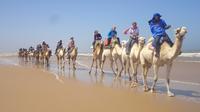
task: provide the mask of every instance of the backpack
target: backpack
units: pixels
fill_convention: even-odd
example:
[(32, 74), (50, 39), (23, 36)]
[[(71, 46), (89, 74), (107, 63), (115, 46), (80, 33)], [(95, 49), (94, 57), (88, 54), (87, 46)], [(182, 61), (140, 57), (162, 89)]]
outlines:
[(108, 44), (108, 39), (107, 37), (104, 41), (104, 46), (108, 46), (109, 42)]

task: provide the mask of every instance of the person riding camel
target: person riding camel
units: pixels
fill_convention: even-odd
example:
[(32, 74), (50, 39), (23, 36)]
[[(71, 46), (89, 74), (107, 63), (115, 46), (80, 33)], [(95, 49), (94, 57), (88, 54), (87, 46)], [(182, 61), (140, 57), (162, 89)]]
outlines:
[(119, 45), (120, 44), (120, 40), (117, 36), (116, 26), (113, 26), (111, 30), (108, 34), (108, 45), (110, 45), (112, 38), (117, 38), (118, 40)]
[(48, 51), (50, 56), (52, 56), (52, 52), (50, 48), (49, 50), (49, 46), (44, 40), (42, 43), (42, 51), (46, 51), (47, 50)]
[(63, 45), (62, 40), (58, 41), (57, 44), (55, 54), (57, 54), (57, 50), (63, 48)]
[(40, 44), (39, 43), (36, 47), (36, 49), (38, 52), (42, 51), (42, 45)]
[(94, 40), (92, 44), (93, 46), (93, 53), (95, 51), (96, 43), (97, 41), (101, 41), (102, 37), (100, 33), (96, 30), (94, 32)]
[(49, 46), (44, 40), (42, 43), (42, 49), (44, 50), (48, 50)]
[(167, 42), (172, 48), (173, 44), (173, 43), (166, 32), (166, 30), (170, 28), (171, 26), (172, 25), (167, 25), (165, 21), (162, 19), (160, 18), (162, 17), (159, 13), (155, 13), (153, 16), (153, 18), (148, 22), (150, 26), (150, 29), (154, 39), (153, 38), (152, 46), (154, 47), (149, 48), (155, 50), (156, 54), (154, 55), (157, 57), (159, 57), (160, 53), (160, 47), (162, 43), (161, 40), (163, 40)]
[(68, 57), (69, 55), (75, 47), (75, 44), (74, 37), (71, 37), (69, 42), (68, 44), (67, 55), (68, 53)]
[(132, 27), (127, 28), (124, 32), (125, 35), (129, 35), (130, 38), (129, 39), (126, 45), (126, 54), (129, 55), (132, 47), (134, 44), (134, 43), (138, 41), (139, 31), (139, 29), (136, 22), (133, 22), (131, 26)]
[(34, 49), (31, 45), (29, 48), (29, 52), (33, 52), (34, 50)]

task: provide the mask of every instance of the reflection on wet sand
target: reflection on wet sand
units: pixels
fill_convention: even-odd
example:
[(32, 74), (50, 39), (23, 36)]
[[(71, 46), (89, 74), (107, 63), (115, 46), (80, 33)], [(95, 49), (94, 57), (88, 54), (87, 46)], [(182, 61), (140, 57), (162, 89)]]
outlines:
[[(31, 67), (43, 70), (44, 71), (51, 72), (59, 82), (64, 83), (65, 83), (66, 80), (76, 80), (84, 82), (91, 84), (107, 86), (113, 88), (126, 89), (130, 90), (129, 89), (134, 92), (143, 92), (142, 85), (142, 78), (139, 74), (138, 77), (138, 83), (136, 87), (132, 88), (130, 88), (131, 83), (128, 78), (127, 76), (124, 76), (116, 78), (114, 74), (109, 72), (105, 72), (103, 75), (98, 69), (95, 73), (94, 71), (89, 74), (88, 72), (89, 70), (90, 69), (85, 66), (79, 65), (78, 64), (76, 70), (72, 70), (67, 63), (64, 69), (58, 69), (57, 66), (56, 62), (52, 61), (51, 61), (49, 66), (45, 66), (44, 64), (38, 64), (31, 62), (22, 61), (18, 60), (19, 64), (20, 65), (26, 67)], [(172, 87), (176, 88), (171, 90), (174, 92), (175, 92), (177, 97), (183, 99), (191, 100), (196, 102), (200, 102), (200, 86), (198, 85), (193, 85), (177, 82), (172, 82)], [(163, 94), (165, 93), (166, 89), (164, 85), (165, 84), (164, 80), (159, 80), (157, 85), (156, 88), (157, 89), (156, 93)], [(148, 78), (148, 83), (151, 84), (152, 84), (152, 78)]]

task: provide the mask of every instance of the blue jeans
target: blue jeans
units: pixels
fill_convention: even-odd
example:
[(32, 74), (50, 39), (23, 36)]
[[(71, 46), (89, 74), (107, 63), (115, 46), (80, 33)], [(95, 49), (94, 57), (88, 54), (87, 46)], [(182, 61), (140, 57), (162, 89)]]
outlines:
[(126, 54), (129, 55), (132, 47), (133, 45), (136, 41), (137, 40), (130, 37), (126, 45)]
[[(173, 46), (173, 43), (167, 34), (165, 33), (164, 36), (156, 36), (156, 37), (155, 36), (152, 45), (155, 49), (156, 50), (156, 54), (159, 54), (160, 53), (160, 46), (161, 46), (162, 42), (161, 42), (161, 37), (163, 41), (166, 41), (170, 45), (171, 48)], [(163, 37), (163, 38), (162, 38)]]

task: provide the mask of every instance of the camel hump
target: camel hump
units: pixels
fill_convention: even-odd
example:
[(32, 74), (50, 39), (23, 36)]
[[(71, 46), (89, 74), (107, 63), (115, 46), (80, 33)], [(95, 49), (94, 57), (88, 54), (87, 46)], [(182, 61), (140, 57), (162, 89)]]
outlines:
[(153, 37), (150, 37), (147, 42), (148, 43), (154, 42), (153, 41)]

